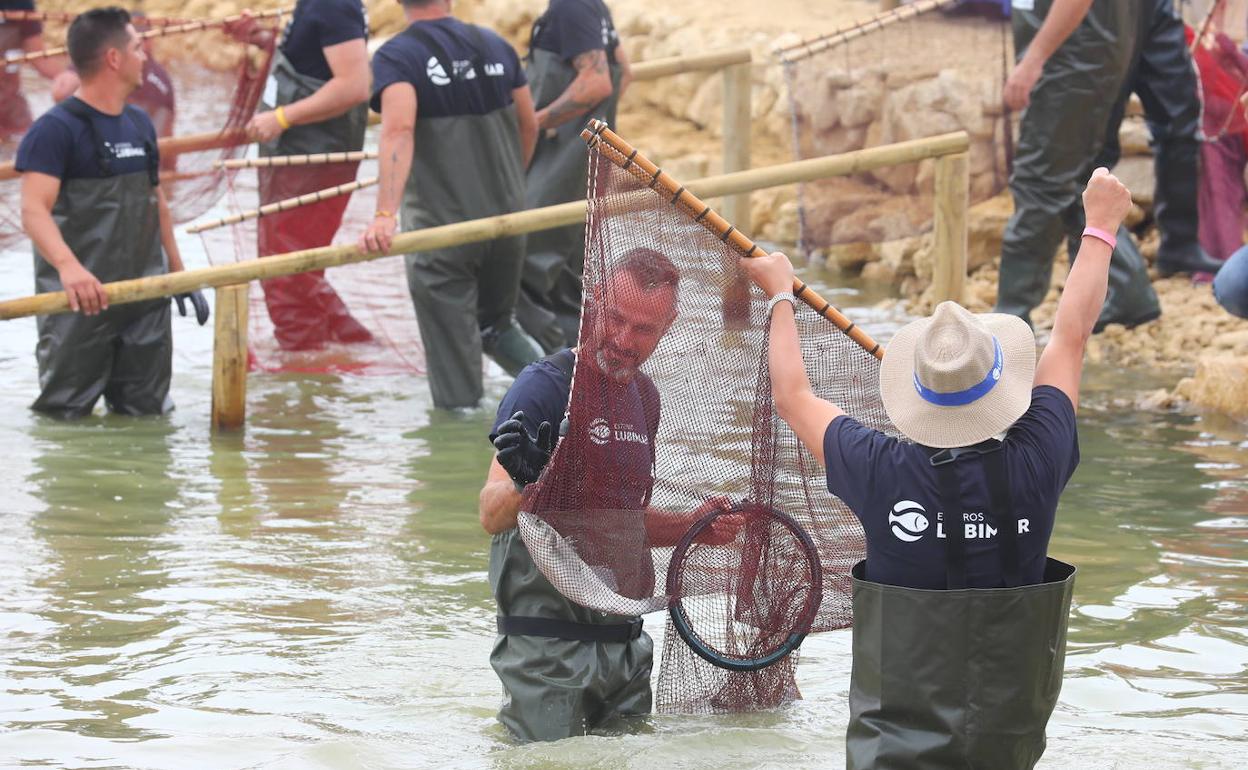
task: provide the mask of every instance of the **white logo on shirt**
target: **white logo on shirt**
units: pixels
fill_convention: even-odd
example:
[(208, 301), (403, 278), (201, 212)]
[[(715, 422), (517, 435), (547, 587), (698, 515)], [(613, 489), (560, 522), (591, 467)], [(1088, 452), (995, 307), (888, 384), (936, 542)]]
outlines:
[(127, 142), (120, 143), (115, 145), (106, 141), (104, 143), (106, 149), (110, 151), (113, 157), (117, 159), (122, 159), (138, 157), (146, 157), (146, 152), (145, 148), (141, 146), (137, 147)]
[(438, 62), (437, 58), (431, 56), (427, 62), (426, 73), (431, 82), (438, 86), (443, 86), (448, 85), (451, 81), (442, 65)]
[(610, 440), (611, 434), (611, 429), (609, 423), (603, 418), (599, 417), (591, 421), (589, 428), (589, 434), (591, 441), (599, 445), (605, 445)]
[(921, 539), (929, 524), (924, 508), (915, 501), (903, 500), (895, 505), (888, 518), (893, 534), (899, 539), (905, 542), (915, 542)]
[(613, 439), (618, 442), (634, 443), (648, 446), (650, 442), (648, 435), (635, 429), (631, 423), (617, 423), (614, 427), (604, 418), (599, 417), (591, 421), (589, 425), (589, 436), (592, 442), (599, 445), (604, 445)]

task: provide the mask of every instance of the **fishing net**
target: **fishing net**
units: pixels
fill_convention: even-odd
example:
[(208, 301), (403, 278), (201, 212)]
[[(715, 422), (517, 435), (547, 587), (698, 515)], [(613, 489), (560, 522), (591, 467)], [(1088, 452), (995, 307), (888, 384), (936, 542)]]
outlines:
[[(743, 285), (738, 264), (740, 240), (708, 229), (708, 222), (727, 224), (666, 184), (667, 178), (641, 170), (645, 158), (600, 141), (591, 148), (583, 315), (568, 417), (572, 429), (558, 447), (539, 482), (527, 488), (519, 527), (534, 561), (557, 589), (579, 604), (602, 611), (635, 616), (669, 607), (669, 568), (675, 543), (717, 501), (776, 510), (795, 521), (814, 541), (822, 574), (822, 598), (808, 624), (811, 632), (844, 628), (851, 620), (849, 568), (864, 555), (862, 529), (845, 505), (827, 493), (822, 469), (773, 410), (767, 367), (765, 302), (760, 292)], [(686, 565), (682, 598), (718, 608), (719, 643), (733, 642), (744, 657), (794, 623), (786, 608), (801, 604), (809, 594), (809, 571), (790, 574), (772, 520), (748, 519), (735, 532), (709, 533)], [(797, 697), (795, 653), (763, 669), (744, 673), (709, 664), (681, 639), (669, 621), (657, 691), (659, 709), (680, 712), (731, 712), (771, 707)], [(803, 306), (797, 316), (808, 372), (819, 396), (833, 400), (867, 425), (890, 430), (877, 389), (878, 360), (814, 311)], [(660, 326), (652, 355), (644, 356), (646, 345), (628, 336), (647, 323)], [(677, 537), (663, 537), (652, 523), (666, 521)], [(711, 615), (697, 621), (705, 629)]]
[[(1002, 20), (1000, 2), (980, 3), (957, 0), (919, 0), (849, 28), (778, 50), (788, 86), (796, 157), (802, 160), (958, 131), (970, 134), (970, 195), (973, 203), (1001, 192), (1007, 182), (1011, 139), (1010, 118), (1003, 107), (1002, 86), (1013, 63), (1012, 34), (1008, 20)], [(934, 160), (913, 165), (890, 167), (850, 176), (802, 184), (799, 189), (799, 246), (808, 253), (817, 252), (844, 266), (860, 267), (879, 243), (916, 238), (930, 231), (933, 222)]]
[[(146, 39), (145, 46), (152, 65), (145, 72), (144, 83), (129, 100), (149, 112), (162, 137), (175, 136), (162, 142), (162, 184), (176, 224), (190, 221), (211, 209), (224, 195), (230, 172), (214, 168), (214, 161), (236, 157), (245, 150), (238, 143), (240, 130), (252, 116), (268, 72), (273, 46), (241, 42), (217, 26), (203, 28), (202, 24), (192, 24), (198, 28)], [(12, 125), (0, 138), (0, 213), (0, 248), (12, 248), (25, 240), (20, 217), (20, 181), (11, 164), (29, 123)], [(10, 78), (11, 92), (5, 92), (6, 109), (19, 102), (36, 118), (53, 106), (50, 82), (39, 75), (29, 63), (9, 64), (3, 77)], [(71, 14), (54, 14), (44, 24), (45, 47), (62, 43)], [(150, 29), (179, 30), (171, 19), (135, 18), (135, 27), (142, 33)], [(259, 19), (257, 25), (275, 31), (276, 19)], [(169, 121), (161, 120), (160, 110), (170, 110)]]
[(1217, 141), (1229, 135), (1244, 134), (1248, 129), (1248, 117), (1239, 99), (1248, 91), (1248, 58), (1230, 33), (1237, 31), (1241, 37), (1245, 31), (1243, 13), (1246, 4), (1211, 1), (1187, 4), (1184, 9), (1186, 39), (1189, 46), (1199, 79), (1202, 110), (1202, 138), (1207, 141)]

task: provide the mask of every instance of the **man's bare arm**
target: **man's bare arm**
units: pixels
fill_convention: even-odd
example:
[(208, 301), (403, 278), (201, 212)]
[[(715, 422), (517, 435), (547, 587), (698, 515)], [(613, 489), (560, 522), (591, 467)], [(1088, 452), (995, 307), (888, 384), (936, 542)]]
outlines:
[(1030, 92), (1038, 81), (1046, 63), (1052, 55), (1069, 37), (1085, 18), (1094, 0), (1054, 0), (1042, 25), (1007, 80), (1004, 96), (1007, 106), (1018, 111), (1028, 103)]
[[(29, 62), (45, 79), (53, 80), (67, 70), (66, 57), (62, 56), (52, 56), (37, 58)], [(22, 41), (22, 49), (24, 53), (35, 53), (43, 51), (45, 47), (42, 33), (26, 37)]]
[(522, 497), (508, 473), (495, 458), (491, 460), (486, 481), (479, 495), (479, 519), (484, 530), (492, 535), (506, 531), (517, 526), (517, 515), (520, 509)]
[(29, 171), (22, 174), (21, 204), (23, 227), (43, 257), (58, 273), (71, 309), (93, 315), (108, 307), (108, 299), (102, 285), (96, 277), (86, 270), (65, 241), (52, 216), (52, 210), (59, 194), (61, 180), (57, 177), (37, 172)]
[(577, 55), (572, 62), (577, 74), (572, 83), (552, 102), (537, 113), (538, 124), (542, 130), (556, 127), (568, 121), (585, 115), (588, 111), (612, 94), (612, 85), (605, 49), (594, 49)]
[(517, 113), (519, 133), (523, 163), (526, 169), (531, 162), (535, 149), (538, 131), (538, 125), (532, 97), (529, 86), (525, 85), (512, 91), (513, 99)]
[(168, 260), (170, 272), (179, 272), (183, 270), (184, 266), (174, 231), (172, 216), (163, 189), (157, 187), (158, 206), (161, 242)]
[(410, 171), (414, 149), (414, 131), (417, 119), (418, 101), (415, 89), (410, 83), (400, 82), (388, 85), (382, 93), (382, 124), (379, 148), (379, 188), (376, 205), (377, 215), (361, 237), (360, 246), (371, 254), (389, 251), (397, 226), (397, 215)]
[[(1037, 364), (1034, 385), (1051, 385), (1063, 391), (1077, 410), (1080, 382), (1085, 348), (1102, 308), (1107, 292), (1107, 277), (1112, 251), (1108, 244), (1092, 236), (1084, 236), (1075, 263), (1069, 274), (1060, 299), (1050, 340)], [(1116, 233), (1131, 206), (1130, 191), (1104, 168), (1099, 168), (1094, 173), (1083, 196), (1086, 218), (1089, 226), (1111, 234)]]

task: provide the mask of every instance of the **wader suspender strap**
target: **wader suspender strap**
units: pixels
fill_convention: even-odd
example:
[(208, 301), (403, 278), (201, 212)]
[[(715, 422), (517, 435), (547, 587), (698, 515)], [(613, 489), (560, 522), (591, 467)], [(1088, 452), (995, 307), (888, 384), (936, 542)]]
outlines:
[(640, 637), (643, 627), (643, 620), (640, 616), (625, 623), (601, 624), (580, 623), (552, 618), (521, 616), (497, 616), (496, 621), (497, 632), (501, 635), (533, 636), (555, 638), (574, 641), (615, 643), (632, 641)]
[(454, 61), (443, 46), (427, 31), (423, 29), (417, 23), (409, 26), (404, 33), (412, 37), (426, 47), (438, 62), (448, 78), (454, 81), (467, 81), (469, 72), (476, 72), (475, 77), (484, 77), (484, 72), (478, 71), (486, 52), (486, 46), (484, 38), (479, 28), (470, 24), (466, 25), (469, 29), (476, 51), (470, 62), (470, 66), (461, 72), (457, 72), (454, 67)]
[[(62, 102), (65, 110), (87, 124), (95, 150), (96, 157), (100, 170), (105, 177), (112, 176), (112, 158), (100, 136), (90, 110), (86, 104), (76, 97), (72, 97)], [(148, 176), (153, 188), (159, 184), (159, 164), (156, 146), (150, 139), (145, 139), (143, 143)], [(123, 109), (123, 114), (140, 135), (143, 131), (126, 105)]]
[(991, 440), (974, 446), (941, 450), (931, 456), (930, 463), (936, 468), (945, 520), (946, 589), (966, 589), (965, 534), (960, 491), (956, 469), (956, 461), (963, 456), (975, 456), (981, 458), (989, 488), (990, 520), (997, 530), (997, 550), (1005, 587), (1016, 587), (1021, 584), (1017, 545), (1017, 518), (1014, 514), (1009, 485), (1009, 476), (1002, 442)]

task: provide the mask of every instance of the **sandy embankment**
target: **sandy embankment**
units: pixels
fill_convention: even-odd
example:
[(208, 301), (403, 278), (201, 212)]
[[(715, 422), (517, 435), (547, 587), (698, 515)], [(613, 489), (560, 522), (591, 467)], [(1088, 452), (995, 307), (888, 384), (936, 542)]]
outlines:
[[(612, 4), (617, 26), (634, 61), (748, 46), (754, 54), (752, 162), (758, 167), (793, 159), (787, 88), (772, 52), (777, 45), (824, 33), (876, 13), (878, 0), (767, 0), (726, 0), (678, 5), (662, 0), (618, 0)], [(1164, 372), (1176, 382), (1188, 374), (1196, 377), (1179, 383), (1173, 394), (1156, 395), (1153, 404), (1172, 404), (1177, 396), (1248, 418), (1248, 322), (1230, 317), (1213, 301), (1207, 284), (1194, 286), (1186, 278), (1155, 281), (1163, 308), (1162, 320), (1129, 330), (1114, 326), (1094, 340), (1089, 353), (1094, 360)], [(617, 130), (681, 180), (720, 172), (720, 77), (709, 73), (697, 73), (634, 85), (620, 113)], [(923, 291), (931, 276), (930, 238), (871, 245), (841, 268), (893, 284), (911, 311), (922, 312), (931, 306)], [(973, 207), (970, 219), (970, 270), (966, 301), (973, 310), (987, 310), (994, 300), (1001, 234), (1012, 204), (1006, 194)], [(522, 51), (526, 48), (532, 19), (546, 6), (546, 0), (456, 0), (457, 16), (497, 29)], [(752, 235), (761, 240), (790, 244), (796, 240), (797, 216), (795, 189), (783, 188), (753, 194)], [(283, 0), (189, 0), (146, 0), (148, 14), (219, 18), (244, 8), (267, 9), (289, 4)], [(1137, 122), (1123, 131), (1128, 157), (1122, 172), (1145, 207), (1152, 203), (1146, 141)], [(404, 27), (401, 6), (393, 0), (369, 0), (370, 24), (376, 37), (392, 35)], [(1050, 296), (1034, 316), (1041, 331), (1048, 327), (1065, 272), (1065, 255), (1060, 253)], [(1146, 233), (1142, 250), (1150, 260), (1156, 252), (1156, 234)], [(40, 5), (47, 10), (69, 10), (70, 0), (48, 0)]]

